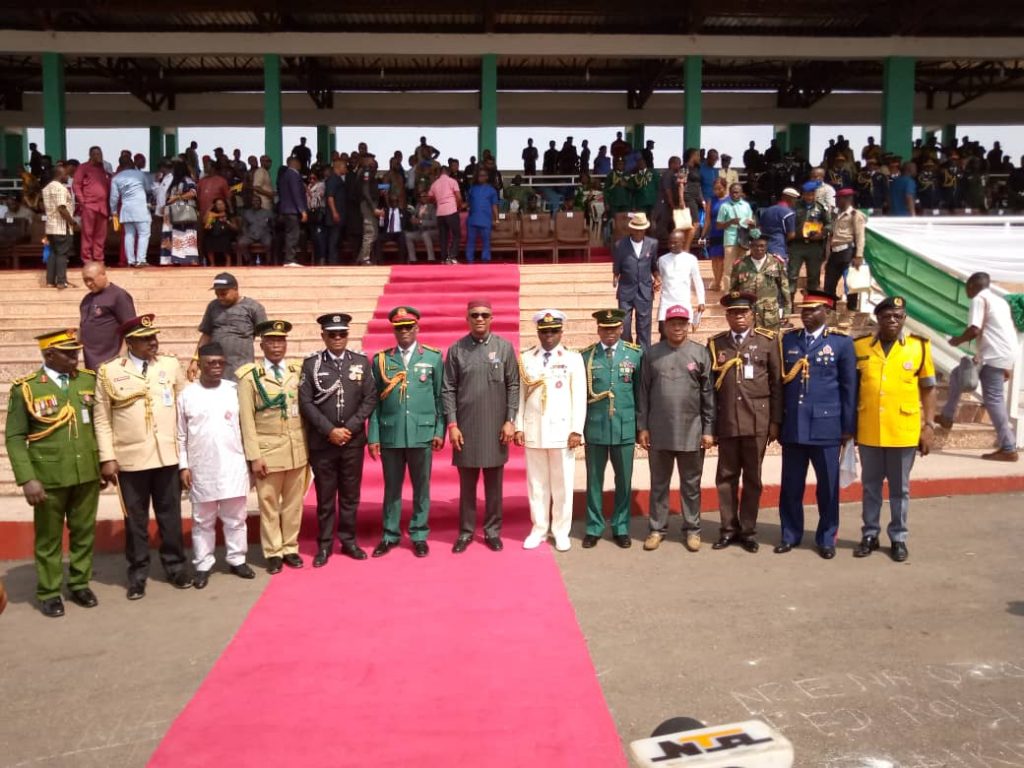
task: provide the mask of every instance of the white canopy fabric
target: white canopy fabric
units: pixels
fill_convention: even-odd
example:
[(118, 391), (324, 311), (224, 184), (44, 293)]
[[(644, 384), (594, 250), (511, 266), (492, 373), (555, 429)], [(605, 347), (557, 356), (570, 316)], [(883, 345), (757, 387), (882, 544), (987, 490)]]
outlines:
[(1024, 217), (993, 216), (987, 217), (972, 216), (968, 217), (881, 217), (869, 218), (868, 227), (903, 248), (950, 273), (966, 277), (976, 272), (987, 272), (993, 281), (1024, 285)]

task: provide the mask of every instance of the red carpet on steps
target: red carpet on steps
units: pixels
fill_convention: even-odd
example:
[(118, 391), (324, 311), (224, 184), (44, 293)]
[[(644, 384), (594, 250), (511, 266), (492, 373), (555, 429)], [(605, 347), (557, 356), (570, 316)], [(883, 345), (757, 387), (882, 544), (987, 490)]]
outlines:
[[(192, 700), (171, 727), (149, 765), (179, 768), (221, 765), (341, 767), (625, 768), (627, 763), (552, 552), (546, 547), (527, 553), (520, 545), (529, 528), (522, 452), (514, 449), (505, 473), (505, 551), (493, 554), (478, 539), (464, 555), (453, 555), (449, 549), (457, 534), (458, 480), (447, 449), (435, 457), (432, 479), (431, 556), (417, 560), (406, 542), (384, 558), (357, 562), (335, 554), (326, 567), (313, 571), (308, 562), (314, 550), (315, 512), (307, 506), (302, 535), (307, 568), (275, 576)], [(494, 331), (517, 343), (519, 274), (516, 265), (395, 266), (362, 345), (369, 353), (395, 343), (385, 316), (391, 307), (406, 303), (422, 310), (420, 341), (443, 349), (466, 333), (465, 302), (472, 297), (488, 296), (494, 304)], [(379, 540), (382, 483), (379, 465), (367, 459), (359, 515), (361, 544), (369, 549)], [(218, 589), (215, 577), (204, 596)]]

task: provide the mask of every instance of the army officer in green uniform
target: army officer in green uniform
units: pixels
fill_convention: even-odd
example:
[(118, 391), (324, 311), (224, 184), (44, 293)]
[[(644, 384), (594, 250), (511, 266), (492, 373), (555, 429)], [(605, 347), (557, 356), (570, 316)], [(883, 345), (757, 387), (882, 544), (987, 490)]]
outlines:
[(636, 407), (642, 351), (640, 346), (621, 340), (625, 313), (617, 308), (595, 311), (599, 341), (581, 351), (587, 375), (588, 403), (584, 434), (587, 478), (587, 522), (583, 548), (593, 548), (602, 536), (605, 526), (602, 504), (604, 475), (610, 457), (615, 479), (614, 509), (611, 520), (612, 538), (623, 549), (631, 546), (629, 531), (631, 485), (636, 438)]
[(443, 372), (443, 360), (440, 350), (417, 342), (419, 312), (414, 307), (395, 307), (388, 315), (397, 342), (396, 346), (378, 352), (373, 358), (371, 368), (379, 400), (369, 420), (368, 447), (371, 458), (380, 457), (384, 474), (383, 535), (372, 556), (381, 557), (399, 545), (403, 479), (408, 466), (413, 492), (413, 509), (409, 527), (409, 534), (416, 557), (426, 557), (430, 551), (427, 543), (432, 452), (443, 448), (444, 422), (441, 395)]
[(783, 323), (791, 303), (791, 291), (787, 275), (787, 266), (777, 255), (767, 253), (767, 240), (763, 234), (754, 229), (748, 255), (734, 264), (730, 284), (733, 291), (752, 294), (756, 296), (754, 312), (756, 326), (778, 332), (783, 327)]
[(11, 389), (6, 427), (6, 446), (16, 480), (29, 504), (34, 507), (35, 557), (38, 584), (36, 594), (43, 614), (48, 617), (61, 617), (64, 613), (61, 591), (63, 578), (62, 539), (65, 517), (69, 533), (70, 559), (69, 591), (72, 601), (86, 608), (97, 606), (97, 598), (88, 585), (92, 576), (96, 513), (101, 485), (97, 447), (92, 420), (96, 378), (94, 372), (77, 368), (78, 354), (83, 346), (76, 341), (76, 331), (63, 329), (37, 337), (43, 358), (43, 366), (37, 371), (14, 381)]

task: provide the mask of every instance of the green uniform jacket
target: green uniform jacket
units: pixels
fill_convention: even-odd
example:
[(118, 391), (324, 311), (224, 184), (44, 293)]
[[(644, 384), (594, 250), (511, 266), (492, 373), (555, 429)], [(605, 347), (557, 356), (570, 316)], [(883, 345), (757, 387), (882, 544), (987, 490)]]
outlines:
[[(443, 374), (443, 359), (440, 351), (417, 342), (406, 372), (398, 346), (378, 352), (373, 358), (371, 368), (379, 399), (369, 421), (368, 443), (378, 443), (385, 448), (427, 447), (435, 437), (444, 437), (443, 407), (441, 397)], [(404, 383), (399, 374), (407, 373)]]
[[(9, 399), (6, 427), (6, 446), (17, 484), (21, 486), (32, 480), (39, 480), (45, 488), (68, 487), (99, 480), (98, 450), (92, 420), (96, 378), (93, 372), (81, 369), (71, 375), (67, 392), (62, 391), (58, 382), (52, 380), (41, 370), (13, 382)], [(51, 429), (49, 434), (30, 441), (28, 436), (39, 435)]]
[[(643, 353), (642, 348), (637, 345), (619, 340), (617, 344), (610, 365), (600, 344), (595, 344), (581, 350), (588, 381), (588, 405), (584, 432), (585, 442), (597, 445), (621, 445), (634, 443), (636, 439), (636, 410)], [(615, 397), (601, 397), (605, 392), (611, 392)]]

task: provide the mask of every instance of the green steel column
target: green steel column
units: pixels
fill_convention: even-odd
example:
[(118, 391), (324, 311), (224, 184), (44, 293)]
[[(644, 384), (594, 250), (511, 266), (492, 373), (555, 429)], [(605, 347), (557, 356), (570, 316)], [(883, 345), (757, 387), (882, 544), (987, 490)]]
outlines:
[(787, 129), (785, 128), (776, 127), (774, 138), (776, 139), (779, 150), (786, 154), (789, 150), (789, 134)]
[(641, 123), (638, 123), (631, 126), (628, 130), (629, 139), (633, 148), (637, 150), (643, 149), (645, 145), (645, 125)]
[(42, 62), (44, 137), (45, 153), (55, 161), (66, 158), (66, 127), (64, 77), (64, 59), (60, 53), (42, 53)]
[(333, 126), (323, 125), (317, 125), (317, 157), (322, 158), (324, 163), (330, 163), (335, 146), (335, 130)]
[(702, 56), (696, 55), (690, 55), (685, 57), (684, 68), (684, 148), (699, 148), (701, 144), (702, 104)]
[(273, 173), (281, 166), (284, 160), (283, 147), (281, 81), (281, 69), (280, 56), (276, 54), (264, 54), (264, 112), (265, 134), (265, 154), (271, 158)]
[(888, 57), (884, 63), (883, 86), (882, 125), (881, 143), (886, 151), (899, 156), (908, 161), (912, 152), (915, 85), (915, 59), (910, 57)]
[(803, 158), (808, 160), (810, 145), (810, 123), (790, 123), (786, 131), (787, 150), (791, 152), (800, 151)]
[(3, 166), (8, 177), (15, 177), (24, 169), (27, 159), (27, 149), (25, 133), (8, 129), (2, 132), (3, 146)]
[(179, 154), (178, 149), (178, 144), (177, 127), (173, 128), (166, 128), (164, 134), (164, 157), (174, 158)]
[(957, 141), (957, 126), (954, 124), (947, 124), (942, 127), (941, 139), (941, 143), (944, 147), (956, 145)]
[(480, 122), (478, 136), (478, 158), (482, 159), (484, 150), (489, 149), (496, 156), (497, 138), (497, 56), (493, 54), (486, 54), (482, 56), (481, 67), (480, 108)]
[(154, 172), (158, 169), (160, 161), (164, 153), (163, 128), (160, 126), (150, 126), (149, 130), (150, 136), (150, 143), (148, 160), (150, 172)]

